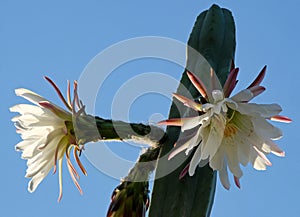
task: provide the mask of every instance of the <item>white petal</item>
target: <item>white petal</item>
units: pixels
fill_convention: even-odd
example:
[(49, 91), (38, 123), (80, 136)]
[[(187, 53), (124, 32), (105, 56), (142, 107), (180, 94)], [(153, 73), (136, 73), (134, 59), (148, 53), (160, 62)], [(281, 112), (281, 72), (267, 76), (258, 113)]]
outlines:
[(188, 140), (187, 143), (186, 143), (182, 145), (179, 145), (181, 146), (175, 148), (170, 154), (168, 158), (168, 160), (172, 159), (172, 158), (181, 152), (187, 149), (189, 145), (188, 141), (189, 142), (191, 140)]
[(219, 170), (219, 174), (220, 180), (225, 189), (229, 190), (230, 186), (230, 183), (228, 178), (227, 163), (226, 159), (224, 158), (223, 166), (221, 170)]
[(16, 89), (15, 92), (17, 96), (20, 96), (33, 103), (37, 105), (38, 105), (39, 102), (44, 101), (49, 101), (39, 95), (27, 89), (21, 88), (18, 89)]
[(229, 98), (226, 98), (225, 100), (226, 106), (234, 110), (237, 110), (238, 104), (234, 101)]
[(195, 136), (190, 140), (189, 145), (186, 151), (186, 155), (187, 154), (196, 146), (201, 143), (202, 138), (200, 134), (202, 129), (201, 130), (201, 126), (197, 131)]
[(245, 89), (241, 91), (236, 94), (232, 97), (231, 98), (233, 101), (238, 102), (246, 102), (250, 101), (253, 97), (254, 96), (252, 92), (248, 89)]
[(201, 159), (203, 159), (203, 160), (209, 157), (210, 159), (214, 156), (218, 149), (222, 141), (224, 133), (225, 125), (225, 123), (223, 119), (223, 116), (219, 115), (221, 116), (216, 116), (212, 117), (210, 125), (210, 126), (206, 128), (209, 128), (209, 135), (202, 135), (204, 134), (208, 134), (203, 132), (205, 131), (201, 131), (203, 140), (202, 145), (202, 154)]
[(266, 170), (266, 165), (264, 160), (260, 157), (259, 157), (257, 153), (253, 147), (251, 147), (250, 156), (250, 160), (253, 166), (256, 170)]
[(269, 139), (266, 139), (257, 135), (256, 133), (253, 133), (250, 138), (249, 136), (247, 139), (251, 144), (251, 145), (256, 147), (259, 151), (262, 151), (266, 153), (270, 153), (270, 152), (278, 156), (283, 157), (285, 154), (285, 152), (278, 147), (274, 142)]
[(253, 163), (253, 167), (257, 170), (266, 170), (266, 166), (265, 162), (262, 158), (258, 156), (258, 157), (255, 158)]
[(54, 127), (48, 126), (50, 127), (44, 127), (32, 128), (29, 130), (28, 130), (21, 132), (21, 137), (23, 140), (32, 139), (39, 139), (41, 137), (48, 135), (49, 132), (53, 131)]
[(181, 129), (181, 131), (183, 131), (191, 129), (201, 124), (200, 123), (200, 122), (202, 118), (201, 116), (195, 116), (197, 117), (187, 118), (182, 119), (183, 123)]
[(45, 167), (29, 181), (28, 186), (28, 190), (30, 193), (34, 192), (43, 179), (47, 176), (50, 171), (52, 167), (52, 166), (53, 165), (49, 164)]
[(210, 161), (209, 163), (210, 167), (214, 170), (221, 170), (223, 167), (224, 160), (225, 154), (223, 145), (222, 144), (214, 156)]
[(208, 158), (204, 160), (201, 160), (198, 165), (199, 167), (203, 167), (207, 164), (209, 163), (209, 158)]
[[(35, 140), (27, 140), (23, 141), (16, 145), (16, 150), (23, 150), (22, 156), (22, 159), (26, 159), (31, 158), (39, 152), (38, 147), (45, 142), (45, 138), (43, 137), (39, 138), (41, 139)], [(24, 149), (21, 149), (22, 148)]]
[(272, 164), (268, 158), (267, 158), (265, 154), (267, 154), (265, 152), (261, 151), (257, 148), (254, 146), (253, 147), (256, 151), (258, 153), (258, 157), (259, 156), (263, 159), (265, 164), (269, 166), (273, 165)]
[(11, 112), (17, 112), (21, 114), (34, 114), (38, 115), (38, 116), (43, 114), (44, 113), (43, 109), (39, 107), (34, 105), (24, 104), (17, 104), (19, 105), (12, 106), (10, 109)]
[[(57, 146), (59, 142), (64, 135), (60, 134), (58, 130), (51, 132), (48, 136), (46, 141), (47, 145), (46, 147), (42, 149), (43, 151), (37, 155), (32, 158), (28, 159), (27, 164), (28, 167), (32, 165), (32, 164), (39, 164), (45, 160), (54, 159), (54, 153)], [(66, 147), (59, 147), (59, 151), (60, 150)], [(36, 165), (38, 166), (40, 165)], [(53, 162), (54, 164), (54, 161)]]
[(273, 116), (277, 115), (282, 111), (281, 107), (277, 104), (264, 104), (246, 103), (238, 103), (238, 105), (237, 112), (238, 110), (241, 114), (250, 115), (258, 115), (258, 114), (265, 118), (269, 118)]
[(278, 128), (269, 123), (266, 119), (256, 116), (252, 117), (252, 119), (255, 131), (259, 136), (261, 136), (266, 139), (280, 139), (282, 136), (282, 131)]
[(197, 148), (191, 160), (189, 168), (189, 175), (192, 176), (193, 176), (197, 167), (201, 160), (201, 143)]
[(266, 140), (264, 144), (263, 145), (262, 150), (268, 153), (269, 152), (271, 152), (276, 155), (282, 157), (285, 155), (285, 152), (278, 146), (272, 141), (270, 140)]
[(249, 160), (250, 148), (251, 146), (247, 139), (243, 139), (243, 137), (239, 136), (238, 135), (239, 140), (237, 142), (239, 143), (238, 148), (238, 159), (240, 163), (244, 166), (246, 166), (248, 164)]
[(13, 118), (12, 119), (13, 122), (19, 122), (24, 128), (28, 128), (28, 126), (39, 121), (39, 119), (35, 116), (31, 114), (25, 114), (27, 115), (16, 116)]
[(234, 141), (233, 142), (231, 145), (226, 145), (225, 150), (227, 157), (228, 165), (230, 170), (236, 177), (240, 178), (243, 174), (242, 170), (240, 169), (238, 156), (237, 147), (239, 144)]

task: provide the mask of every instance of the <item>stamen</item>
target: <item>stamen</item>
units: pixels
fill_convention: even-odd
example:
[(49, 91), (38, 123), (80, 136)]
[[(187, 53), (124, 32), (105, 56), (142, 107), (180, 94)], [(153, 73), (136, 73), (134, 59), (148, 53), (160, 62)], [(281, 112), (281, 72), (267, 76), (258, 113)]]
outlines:
[(226, 126), (224, 130), (224, 137), (230, 137), (236, 134), (238, 130), (236, 126), (234, 124), (230, 123), (229, 123), (227, 124), (226, 125)]
[(263, 80), (265, 76), (266, 72), (266, 70), (267, 66), (265, 65), (259, 74), (256, 78), (249, 86), (247, 89), (251, 88), (251, 87), (260, 85), (260, 84)]
[(71, 108), (64, 97), (61, 92), (57, 86), (51, 79), (46, 76), (45, 77), (45, 78), (53, 87), (57, 93), (64, 104), (71, 112), (72, 109)]

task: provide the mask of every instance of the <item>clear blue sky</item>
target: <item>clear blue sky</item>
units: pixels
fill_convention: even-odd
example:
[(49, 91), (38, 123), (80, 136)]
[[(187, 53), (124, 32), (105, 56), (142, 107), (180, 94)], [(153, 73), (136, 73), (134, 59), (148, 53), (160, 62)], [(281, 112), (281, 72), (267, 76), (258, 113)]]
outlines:
[[(235, 17), (237, 32), (236, 64), (240, 69), (238, 89), (248, 85), (266, 63), (268, 67), (266, 79), (263, 84), (268, 90), (256, 101), (268, 103), (277, 102), (281, 104), (284, 110), (282, 114), (289, 116), (294, 120), (292, 124), (277, 124), (284, 131), (284, 138), (277, 143), (286, 151), (286, 158), (270, 156), (273, 166), (264, 172), (258, 172), (250, 167), (244, 168), (244, 175), (241, 180), (241, 191), (233, 186), (230, 191), (225, 191), (218, 181), (212, 217), (226, 216), (235, 217), (270, 217), (295, 216), (300, 213), (299, 199), (300, 167), (299, 100), (298, 89), (300, 80), (299, 65), (299, 15), (300, 3), (293, 0), (280, 1), (276, 0), (212, 1), (207, 0), (163, 1), (154, 0), (150, 1), (76, 1), (13, 1), (3, 0), (0, 4), (0, 25), (1, 29), (0, 70), (2, 76), (0, 90), (2, 101), (0, 106), (1, 120), (0, 130), (2, 139), (0, 148), (2, 172), (0, 181), (1, 191), (1, 216), (20, 217), (42, 217), (89, 216), (105, 216), (112, 191), (119, 181), (104, 174), (95, 168), (84, 156), (81, 158), (88, 172), (88, 177), (81, 176), (80, 182), (85, 194), (80, 196), (64, 168), (64, 195), (61, 202), (57, 204), (58, 188), (57, 176), (49, 175), (32, 195), (26, 191), (28, 179), (24, 178), (26, 166), (26, 162), (20, 159), (20, 153), (14, 151), (14, 146), (20, 138), (10, 120), (14, 115), (7, 110), (10, 106), (24, 101), (14, 96), (14, 89), (20, 87), (32, 89), (55, 102), (60, 103), (50, 86), (43, 79), (44, 74), (50, 77), (63, 89), (67, 80), (74, 80), (79, 78), (84, 68), (91, 59), (105, 48), (117, 42), (134, 37), (153, 35), (173, 38), (183, 42), (187, 41), (197, 15), (214, 3), (230, 9)], [(167, 66), (162, 61), (138, 62), (118, 68), (107, 80), (97, 101), (96, 114), (106, 118), (110, 118), (110, 104), (115, 93), (123, 83), (142, 72), (162, 71), (179, 80), (182, 71), (179, 67)], [(160, 113), (166, 117), (168, 113), (170, 102), (164, 97), (148, 94), (135, 101), (130, 111), (130, 121), (147, 122), (150, 115)], [(126, 144), (111, 143), (112, 150), (133, 161), (137, 156), (139, 148)]]

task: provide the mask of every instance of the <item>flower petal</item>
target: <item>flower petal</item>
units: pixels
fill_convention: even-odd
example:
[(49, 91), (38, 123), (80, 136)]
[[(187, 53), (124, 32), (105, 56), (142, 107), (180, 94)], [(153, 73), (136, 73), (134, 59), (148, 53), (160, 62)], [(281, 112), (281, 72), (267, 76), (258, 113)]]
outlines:
[(188, 98), (178, 94), (173, 93), (173, 96), (183, 103), (184, 105), (193, 109), (197, 111), (202, 111), (202, 105), (200, 103), (196, 103), (196, 102)]
[(282, 131), (278, 128), (269, 123), (266, 119), (257, 116), (253, 116), (255, 117), (252, 117), (252, 121), (256, 134), (266, 139), (280, 139), (282, 136)]
[(221, 144), (224, 135), (225, 125), (225, 121), (219, 116), (215, 115), (211, 120), (211, 122), (208, 128), (209, 132), (209, 134), (208, 134), (203, 131), (201, 132), (202, 134), (201, 135), (203, 139), (202, 146), (202, 153), (201, 159), (205, 159), (209, 157), (210, 161), (212, 159)]
[(249, 85), (247, 89), (252, 87), (260, 85), (260, 84), (263, 80), (265, 76), (266, 72), (267, 66), (264, 66), (262, 70), (261, 70), (259, 74), (253, 82)]
[(43, 109), (39, 107), (34, 105), (24, 104), (18, 104), (16, 105), (11, 107), (10, 110), (12, 112), (17, 112), (21, 114), (21, 115), (26, 114), (34, 114), (38, 116), (43, 114), (44, 113)]
[(253, 93), (253, 98), (259, 95), (265, 91), (267, 89), (265, 87), (259, 86), (255, 86), (248, 89)]
[(23, 158), (21, 159), (26, 159), (31, 158), (39, 152), (38, 148), (39, 146), (40, 145), (44, 143), (41, 143), (45, 141), (44, 137), (39, 138), (41, 139), (35, 140), (28, 140), (22, 141), (15, 146), (15, 149), (19, 151), (20, 150), (24, 151), (23, 152), (21, 157)]
[(225, 154), (224, 150), (224, 146), (222, 144), (216, 153), (209, 162), (210, 167), (214, 170), (218, 170), (218, 171), (222, 169), (223, 167)]
[(197, 167), (201, 160), (201, 148), (200, 146), (202, 145), (199, 145), (196, 150), (191, 160), (189, 168), (189, 175), (192, 176), (193, 176)]
[(157, 125), (161, 125), (174, 126), (182, 126), (183, 123), (182, 118), (174, 118), (172, 119), (164, 120), (157, 123)]
[(262, 150), (268, 153), (270, 153), (270, 152), (277, 156), (282, 157), (286, 156), (285, 155), (285, 152), (278, 146), (272, 141), (271, 140), (267, 140), (267, 142), (266, 140), (262, 147)]
[(239, 68), (233, 68), (230, 72), (227, 78), (223, 88), (224, 94), (225, 97), (229, 97), (235, 86), (237, 81), (236, 79), (239, 71)]
[(247, 89), (245, 89), (241, 91), (236, 94), (232, 97), (231, 98), (233, 101), (238, 102), (247, 102), (251, 100), (254, 96), (254, 95), (251, 90)]
[(204, 84), (197, 76), (192, 73), (188, 71), (187, 72), (188, 77), (194, 86), (199, 92), (203, 98), (208, 99), (207, 96), (207, 90)]
[(43, 101), (47, 101), (46, 99), (35, 93), (27, 89), (23, 88), (18, 88), (20, 89), (16, 89), (15, 92), (17, 96), (20, 96), (33, 103), (37, 105), (38, 105), (39, 102)]
[(35, 191), (38, 186), (48, 174), (49, 173), (51, 169), (51, 165), (49, 164), (45, 167), (29, 181), (28, 186), (28, 191), (31, 193)]
[(47, 101), (41, 101), (40, 100), (39, 105), (51, 111), (52, 112), (58, 117), (62, 119), (68, 120), (72, 120), (72, 118), (71, 113), (68, 112), (56, 105)]
[(189, 139), (186, 143), (180, 146), (175, 148), (170, 154), (168, 158), (168, 160), (170, 160), (175, 156), (181, 152), (187, 149), (189, 145), (188, 141), (190, 141)]
[(286, 123), (290, 123), (293, 121), (291, 119), (285, 116), (277, 115), (276, 115), (272, 117), (271, 116), (270, 120), (275, 121)]
[(266, 170), (266, 165), (264, 160), (259, 156), (258, 155), (254, 148), (252, 147), (251, 146), (250, 156), (250, 160), (252, 164), (254, 169), (259, 170)]
[(181, 131), (183, 131), (188, 130), (200, 125), (204, 118), (207, 118), (204, 116), (195, 116), (197, 117), (187, 118), (182, 118), (183, 122), (183, 123), (181, 127)]
[(271, 166), (272, 166), (272, 164), (269, 159), (268, 159), (264, 153), (254, 146), (253, 147), (261, 158), (263, 159), (266, 165)]
[(227, 164), (227, 160), (224, 158), (223, 166), (221, 170), (219, 170), (219, 177), (222, 184), (225, 189), (229, 190), (230, 188), (230, 183), (228, 177)]
[(250, 115), (256, 115), (258, 114), (265, 118), (269, 118), (279, 114), (282, 110), (280, 106), (277, 104), (264, 104), (246, 103), (238, 103), (238, 105), (237, 112), (238, 110), (241, 114)]
[(241, 170), (239, 165), (238, 148), (239, 145), (238, 142), (233, 139), (231, 144), (226, 144), (226, 146), (224, 148), (225, 154), (226, 152), (226, 157), (230, 171), (237, 177), (239, 178), (243, 175), (242, 170)]

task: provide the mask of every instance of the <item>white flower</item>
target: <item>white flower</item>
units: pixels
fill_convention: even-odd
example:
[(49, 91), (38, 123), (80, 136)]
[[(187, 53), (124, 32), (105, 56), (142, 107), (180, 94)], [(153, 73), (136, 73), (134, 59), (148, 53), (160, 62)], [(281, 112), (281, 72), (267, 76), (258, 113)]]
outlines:
[(86, 176), (86, 172), (80, 161), (78, 156), (81, 152), (82, 147), (78, 144), (75, 136), (73, 124), (77, 117), (85, 115), (84, 106), (79, 106), (79, 111), (75, 113), (75, 103), (78, 102), (77, 89), (77, 85), (75, 81), (74, 86), (74, 99), (71, 103), (70, 90), (70, 84), (68, 90), (68, 103), (65, 99), (55, 84), (48, 78), (46, 78), (54, 87), (68, 109), (69, 111), (63, 109), (33, 92), (29, 90), (21, 88), (15, 90), (16, 95), (24, 98), (35, 105), (25, 104), (19, 104), (10, 108), (10, 112), (17, 112), (21, 114), (13, 118), (12, 121), (14, 122), (17, 129), (17, 133), (21, 134), (22, 141), (18, 143), (15, 147), (17, 151), (22, 151), (22, 158), (27, 160), (27, 166), (26, 177), (31, 179), (28, 184), (28, 191), (33, 192), (54, 166), (54, 174), (56, 171), (58, 161), (59, 175), (59, 180), (60, 192), (58, 201), (62, 198), (62, 161), (65, 154), (66, 156), (68, 170), (74, 182), (80, 193), (83, 193), (78, 183), (79, 176), (70, 159), (70, 152), (73, 148), (74, 158), (82, 171)]
[(189, 78), (195, 87), (200, 93), (206, 102), (201, 104), (178, 94), (174, 94), (175, 99), (176, 98), (187, 106), (201, 113), (201, 115), (194, 117), (186, 117), (175, 119), (166, 120), (159, 123), (168, 125), (181, 126), (182, 135), (175, 145), (176, 149), (170, 154), (169, 159), (173, 158), (177, 154), (182, 151), (186, 151), (187, 156), (194, 147), (197, 147), (188, 166), (184, 170), (182, 176), (188, 171), (191, 176), (193, 175), (197, 166), (203, 166), (208, 163), (211, 168), (218, 171), (221, 182), (227, 190), (230, 186), (228, 178), (227, 166), (233, 175), (236, 185), (240, 187), (239, 179), (243, 174), (239, 164), (245, 166), (250, 162), (256, 170), (266, 170), (266, 165), (271, 166), (271, 162), (267, 159), (266, 154), (272, 153), (279, 156), (284, 156), (284, 152), (272, 141), (282, 137), (282, 131), (270, 124), (268, 120), (287, 122), (291, 121), (289, 118), (277, 115), (281, 112), (281, 107), (277, 104), (261, 104), (249, 103), (250, 100), (261, 93), (266, 89), (260, 85), (265, 75), (266, 68), (265, 66), (258, 76), (250, 86), (231, 97), (229, 97), (237, 82), (238, 68), (232, 69), (222, 89), (220, 84), (213, 71), (210, 71), (211, 89), (192, 73), (187, 72)]

